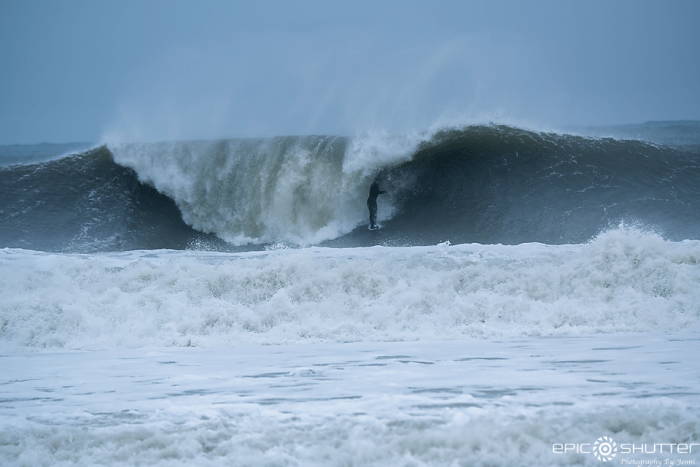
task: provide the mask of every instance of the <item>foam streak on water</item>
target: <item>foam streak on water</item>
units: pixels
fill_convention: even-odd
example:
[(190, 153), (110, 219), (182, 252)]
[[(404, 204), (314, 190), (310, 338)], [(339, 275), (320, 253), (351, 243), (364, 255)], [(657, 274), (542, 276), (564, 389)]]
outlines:
[(0, 378), (0, 462), (5, 466), (96, 465), (212, 466), (245, 465), (338, 466), (342, 465), (393, 466), (476, 466), (601, 465), (591, 453), (554, 453), (554, 444), (593, 444), (600, 436), (611, 436), (619, 447), (615, 460), (698, 460), (697, 444), (693, 454), (665, 454), (623, 453), (624, 446), (663, 443), (698, 443), (700, 434), (700, 392), (697, 385), (700, 369), (693, 359), (700, 349), (696, 334), (614, 334), (546, 339), (514, 339), (395, 343), (326, 344), (197, 349), (157, 348), (92, 352), (68, 351), (34, 351), (0, 356), (4, 370)]

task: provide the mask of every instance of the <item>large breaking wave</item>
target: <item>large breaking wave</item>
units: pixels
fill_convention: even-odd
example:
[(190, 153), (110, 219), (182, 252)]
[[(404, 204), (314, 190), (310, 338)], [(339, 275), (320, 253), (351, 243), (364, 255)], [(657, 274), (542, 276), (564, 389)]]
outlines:
[[(56, 251), (86, 252), (162, 248), (258, 249), (272, 245), (368, 246), (378, 244), (396, 246), (427, 245), (449, 240), (453, 243), (581, 243), (620, 223), (641, 225), (673, 240), (698, 238), (700, 195), (700, 152), (693, 146), (682, 148), (644, 142), (535, 132), (503, 125), (478, 125), (400, 137), (293, 136), (259, 139), (240, 139), (109, 145), (46, 162), (0, 167), (3, 204), (0, 208), (1, 247)], [(378, 176), (386, 194), (379, 197), (380, 231), (368, 232), (366, 200), (369, 186)]]

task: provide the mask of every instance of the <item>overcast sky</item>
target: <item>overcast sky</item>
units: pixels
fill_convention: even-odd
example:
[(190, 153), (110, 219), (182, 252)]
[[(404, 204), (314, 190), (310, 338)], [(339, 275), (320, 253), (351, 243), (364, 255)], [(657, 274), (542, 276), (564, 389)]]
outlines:
[(0, 0), (0, 144), (85, 141), (99, 142), (106, 136), (130, 140), (180, 139), (308, 134), (355, 134), (369, 130), (399, 132), (424, 129), (439, 121), (507, 121), (530, 126), (556, 128), (569, 124), (640, 123), (649, 120), (700, 119), (700, 0), (474, 1), (353, 1), (69, 0)]

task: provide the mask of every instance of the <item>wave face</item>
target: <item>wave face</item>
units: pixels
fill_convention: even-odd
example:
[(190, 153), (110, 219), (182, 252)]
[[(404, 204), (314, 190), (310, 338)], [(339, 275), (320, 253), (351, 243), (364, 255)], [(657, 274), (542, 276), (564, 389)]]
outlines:
[[(375, 245), (402, 246), (429, 245), (448, 240), (453, 243), (514, 244), (534, 241), (551, 244), (580, 243), (622, 223), (645, 226), (671, 240), (698, 239), (700, 195), (700, 151), (696, 146), (672, 147), (631, 140), (617, 140), (534, 132), (502, 125), (479, 125), (410, 137), (347, 138), (332, 136), (286, 137), (105, 146), (47, 162), (1, 167), (0, 247), (56, 251), (87, 252), (163, 248), (261, 249), (276, 244), (350, 247)], [(369, 231), (366, 201), (370, 185), (378, 177), (385, 194), (378, 197), (380, 231)]]
[(493, 243), (539, 242), (553, 244), (585, 242), (601, 232), (623, 223), (645, 225), (671, 239), (697, 238), (700, 226), (697, 210), (700, 205), (700, 151), (678, 149), (632, 140), (594, 139), (574, 136), (531, 132), (504, 126), (490, 126), (440, 132), (418, 149), (410, 162), (390, 170), (390, 178), (412, 179), (409, 190), (395, 190), (400, 213), (388, 223), (392, 231), (400, 231), (409, 238), (430, 244), (439, 241)]
[(140, 183), (134, 171), (115, 164), (112, 155), (104, 146), (83, 153), (36, 164), (0, 167), (0, 183), (3, 202), (0, 208), (0, 236), (3, 247), (53, 251), (86, 252), (157, 248), (185, 248), (189, 240), (198, 234), (180, 220), (179, 210), (174, 202), (151, 187)]

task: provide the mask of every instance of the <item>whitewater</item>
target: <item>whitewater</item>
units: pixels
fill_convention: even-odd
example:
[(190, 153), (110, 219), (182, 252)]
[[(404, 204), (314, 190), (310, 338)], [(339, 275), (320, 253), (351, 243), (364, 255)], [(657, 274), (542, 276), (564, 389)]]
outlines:
[[(311, 136), (148, 143), (77, 144), (58, 147), (0, 147), (0, 464), (14, 466), (345, 465), (454, 466), (642, 464), (693, 465), (700, 456), (700, 346), (699, 127), (696, 122), (652, 122), (635, 128), (615, 128), (553, 133), (495, 124), (439, 128), (411, 135)], [(375, 179), (387, 193), (379, 196), (379, 231), (367, 230), (367, 192)]]

